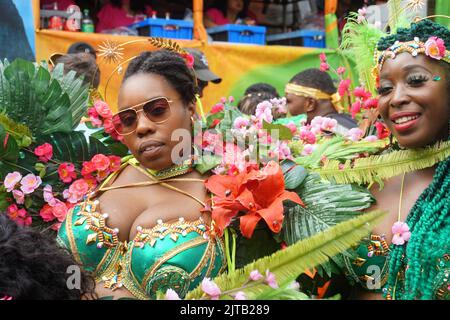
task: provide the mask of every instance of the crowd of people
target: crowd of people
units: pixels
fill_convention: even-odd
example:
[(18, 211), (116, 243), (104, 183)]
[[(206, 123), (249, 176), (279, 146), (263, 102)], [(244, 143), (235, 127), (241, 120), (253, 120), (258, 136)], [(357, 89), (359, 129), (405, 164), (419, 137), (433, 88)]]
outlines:
[[(127, 149), (127, 155), (119, 159), (96, 156), (82, 164), (83, 181), (76, 180), (64, 195), (70, 205), (58, 224), (56, 237), (33, 229), (25, 223), (22, 209), (31, 184), (17, 178), (16, 170), (3, 177), (3, 187), (11, 204), (0, 218), (0, 300), (41, 299), (151, 299), (176, 299), (197, 297), (195, 289), (200, 286), (203, 298), (217, 299), (227, 296), (235, 299), (256, 298), (244, 290), (249, 281), (261, 282), (269, 290), (302, 292), (310, 298), (329, 297), (338, 292), (344, 299), (450, 299), (450, 162), (449, 53), (450, 35), (448, 28), (428, 19), (420, 19), (380, 36), (375, 47), (376, 58), (370, 76), (376, 87), (362, 82), (354, 94), (368, 113), (357, 116), (342, 104), (341, 90), (327, 71), (316, 68), (300, 70), (288, 81), (281, 93), (268, 83), (256, 83), (247, 88), (238, 101), (224, 99), (205, 114), (199, 107), (204, 87), (222, 82), (220, 74), (209, 69), (206, 57), (200, 50), (173, 47), (142, 52), (129, 62), (120, 87), (117, 112), (113, 114), (102, 100), (94, 101), (89, 113), (90, 121), (109, 118), (115, 136)], [(341, 213), (348, 209), (354, 219), (364, 219), (368, 210), (382, 210), (385, 214), (373, 220), (368, 234), (347, 246), (356, 248), (352, 254), (339, 251), (338, 271), (317, 273), (308, 271), (313, 265), (294, 274), (297, 285), (283, 283), (282, 272), (274, 275), (279, 259), (265, 260), (268, 270), (252, 270), (243, 281), (234, 274), (236, 254), (252, 255), (244, 242), (258, 237), (258, 229), (285, 238), (275, 243), (274, 254), (295, 256), (296, 243), (289, 243), (288, 220), (293, 210), (304, 217), (296, 229), (324, 220), (308, 220), (316, 208), (323, 214), (335, 205), (327, 196), (311, 201), (308, 191), (319, 186), (324, 190), (346, 186)], [(86, 43), (75, 43), (66, 52), (48, 57), (52, 69), (64, 63), (64, 74), (74, 71), (92, 91), (100, 86), (96, 50)], [(231, 0), (224, 7), (208, 10), (207, 17), (212, 25), (251, 17), (243, 1)], [(243, 136), (255, 134), (258, 139), (245, 150), (227, 140), (218, 142), (219, 137), (229, 132)], [(123, 8), (142, 13), (151, 9), (122, 1), (112, 1), (102, 9), (109, 16)], [(45, 186), (43, 196), (48, 210), (59, 205), (56, 182), (53, 190)], [(70, 266), (79, 270), (81, 285), (68, 289)], [(275, 142), (276, 148), (256, 154), (257, 161), (252, 162), (252, 149)], [(191, 153), (198, 147), (217, 163), (198, 165), (201, 154)], [(220, 290), (218, 285), (226, 270), (234, 287)], [(58, 172), (64, 184), (71, 172), (67, 163)], [(262, 129), (282, 131), (278, 142), (273, 135), (263, 136)], [(327, 216), (326, 224), (346, 223), (344, 218)], [(254, 260), (265, 259), (265, 249), (260, 243)], [(52, 157), (35, 151), (40, 162), (47, 163)], [(188, 132), (188, 139), (174, 139), (174, 132)], [(378, 138), (370, 133), (368, 121), (379, 130)], [(322, 284), (312, 290), (307, 284), (309, 279)], [(355, 23), (355, 29), (372, 28), (369, 24)], [(315, 236), (326, 234), (328, 228), (321, 229)], [(371, 90), (376, 90), (377, 99), (372, 99)]]

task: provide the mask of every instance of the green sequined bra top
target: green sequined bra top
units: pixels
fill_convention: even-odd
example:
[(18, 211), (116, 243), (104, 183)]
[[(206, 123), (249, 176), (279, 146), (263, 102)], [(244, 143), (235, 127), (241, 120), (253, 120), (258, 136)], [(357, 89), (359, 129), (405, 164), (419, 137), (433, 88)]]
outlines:
[[(130, 242), (121, 242), (118, 238), (118, 230), (111, 228), (107, 225), (108, 215), (98, 211), (99, 203), (98, 199), (93, 201), (89, 199), (76, 205), (70, 210), (58, 233), (57, 240), (62, 246), (69, 250), (73, 257), (89, 271), (93, 273), (97, 283), (102, 282), (105, 288), (114, 290), (123, 286), (138, 299), (155, 299), (158, 291), (163, 293), (170, 288), (176, 291), (180, 297), (184, 297), (187, 292), (195, 288), (206, 277), (213, 277), (225, 270), (226, 262), (222, 240), (210, 232), (210, 227), (200, 218), (195, 221), (187, 221), (181, 217), (174, 223), (163, 223), (160, 219), (155, 227), (147, 228), (138, 227), (136, 236)], [(121, 169), (127, 165), (134, 163), (126, 162)], [(102, 190), (112, 189), (110, 187)]]

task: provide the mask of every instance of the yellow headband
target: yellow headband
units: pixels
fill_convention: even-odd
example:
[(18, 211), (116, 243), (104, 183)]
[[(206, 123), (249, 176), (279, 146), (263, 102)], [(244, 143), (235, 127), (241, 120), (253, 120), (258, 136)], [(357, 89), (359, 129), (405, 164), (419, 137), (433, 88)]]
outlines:
[(342, 112), (343, 108), (341, 102), (341, 98), (338, 92), (331, 95), (317, 89), (303, 86), (291, 83), (288, 83), (285, 88), (285, 92), (293, 94), (299, 96), (310, 97), (314, 98), (318, 100), (330, 100), (337, 112)]

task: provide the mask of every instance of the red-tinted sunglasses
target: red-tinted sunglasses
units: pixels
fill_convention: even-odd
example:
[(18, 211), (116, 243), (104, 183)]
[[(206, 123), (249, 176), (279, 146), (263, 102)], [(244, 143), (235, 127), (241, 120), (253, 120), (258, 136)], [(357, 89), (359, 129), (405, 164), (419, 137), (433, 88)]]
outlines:
[(113, 125), (116, 131), (120, 135), (128, 135), (132, 133), (137, 129), (138, 119), (138, 112), (143, 111), (146, 117), (151, 121), (155, 123), (160, 124), (168, 120), (171, 114), (170, 108), (170, 104), (172, 101), (165, 97), (156, 97), (142, 103), (129, 108), (123, 110), (113, 115), (112, 119)]

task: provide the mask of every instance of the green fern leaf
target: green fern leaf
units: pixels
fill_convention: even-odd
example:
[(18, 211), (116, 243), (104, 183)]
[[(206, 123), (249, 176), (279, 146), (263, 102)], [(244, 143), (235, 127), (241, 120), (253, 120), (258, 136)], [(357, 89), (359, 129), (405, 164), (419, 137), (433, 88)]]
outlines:
[[(295, 244), (277, 252), (270, 256), (262, 258), (246, 266), (231, 273), (226, 273), (221, 275), (214, 279), (215, 283), (221, 288), (222, 292), (241, 287), (247, 282), (250, 272), (254, 270), (264, 273), (267, 269), (274, 273), (280, 287), (285, 287), (295, 279), (304, 271), (328, 260), (330, 256), (333, 256), (349, 248), (369, 233), (371, 228), (379, 222), (383, 215), (380, 211), (375, 211), (344, 222), (326, 230), (310, 238), (300, 241)], [(252, 287), (242, 289), (250, 300), (262, 296), (268, 291), (274, 290), (261, 282)], [(199, 285), (199, 287), (190, 292), (186, 295), (186, 299), (201, 299), (204, 295)]]
[(353, 161), (347, 161), (343, 164), (339, 161), (330, 161), (321, 168), (314, 171), (320, 174), (322, 178), (339, 183), (356, 183), (362, 185), (366, 185), (404, 173), (415, 171), (430, 167), (450, 156), (450, 141), (442, 142), (430, 147), (414, 149), (394, 151), (386, 154), (357, 159)]

